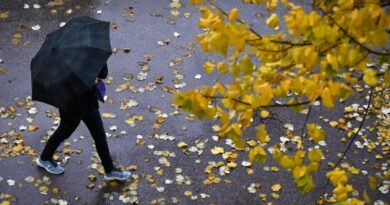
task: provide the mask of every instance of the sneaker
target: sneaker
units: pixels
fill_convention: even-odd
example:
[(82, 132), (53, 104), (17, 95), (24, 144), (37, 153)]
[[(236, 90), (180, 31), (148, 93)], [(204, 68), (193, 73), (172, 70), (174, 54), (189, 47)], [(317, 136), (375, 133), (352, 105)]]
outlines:
[(104, 179), (107, 180), (118, 180), (123, 181), (130, 177), (131, 173), (127, 171), (122, 171), (117, 168), (115, 168), (109, 173), (107, 173), (104, 175)]
[(64, 168), (59, 165), (53, 160), (49, 160), (45, 161), (38, 157), (36, 160), (36, 164), (40, 167), (44, 168), (47, 172), (58, 175), (64, 172)]

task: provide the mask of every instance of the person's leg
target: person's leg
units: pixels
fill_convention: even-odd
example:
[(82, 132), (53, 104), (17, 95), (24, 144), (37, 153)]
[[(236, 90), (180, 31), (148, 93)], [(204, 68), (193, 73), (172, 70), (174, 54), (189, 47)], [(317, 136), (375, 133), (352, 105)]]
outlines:
[(71, 136), (71, 135), (75, 130), (78, 126), (81, 120), (80, 117), (74, 115), (74, 114), (64, 111), (60, 109), (60, 117), (61, 119), (59, 127), (57, 129), (49, 139), (46, 144), (44, 149), (40, 157), (43, 161), (51, 160), (56, 150), (63, 141)]
[(114, 168), (114, 166), (110, 155), (109, 148), (107, 143), (106, 136), (102, 120), (98, 109), (95, 109), (86, 114), (82, 119), (86, 125), (90, 132), (95, 142), (96, 149), (106, 173), (110, 173)]

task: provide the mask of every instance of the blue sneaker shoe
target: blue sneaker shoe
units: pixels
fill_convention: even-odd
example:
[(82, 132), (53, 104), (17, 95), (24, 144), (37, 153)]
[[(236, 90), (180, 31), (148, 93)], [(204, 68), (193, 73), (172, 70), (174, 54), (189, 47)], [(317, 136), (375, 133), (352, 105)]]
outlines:
[(64, 172), (64, 168), (57, 164), (54, 160), (50, 160), (46, 161), (42, 160), (39, 156), (36, 160), (36, 164), (40, 167), (44, 168), (46, 171), (52, 174), (56, 174), (56, 175), (60, 174)]
[(107, 180), (118, 180), (123, 181), (127, 179), (131, 176), (131, 173), (127, 171), (122, 171), (117, 168), (114, 168), (110, 173), (106, 173), (104, 176), (104, 179)]

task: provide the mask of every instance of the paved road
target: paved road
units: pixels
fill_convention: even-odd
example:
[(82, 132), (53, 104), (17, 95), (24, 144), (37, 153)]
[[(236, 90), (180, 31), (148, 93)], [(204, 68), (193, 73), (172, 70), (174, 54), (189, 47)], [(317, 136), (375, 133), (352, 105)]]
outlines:
[[(13, 130), (23, 134), (24, 145), (29, 146), (38, 154), (42, 149), (48, 132), (54, 124), (54, 118), (47, 117), (46, 111), (53, 108), (41, 103), (33, 104), (39, 112), (30, 115), (24, 105), (19, 107), (17, 101), (24, 102), (31, 93), (29, 65), (31, 59), (39, 48), (47, 33), (57, 29), (61, 23), (75, 16), (86, 15), (115, 23), (118, 27), (111, 30), (112, 46), (118, 50), (108, 61), (110, 75), (112, 82), (108, 87), (109, 102), (101, 106), (101, 112), (116, 114), (115, 118), (104, 118), (110, 149), (116, 164), (133, 170), (135, 180), (119, 184), (106, 184), (95, 168), (96, 155), (92, 140), (85, 125), (81, 125), (68, 141), (66, 148), (82, 152), (63, 155), (61, 146), (59, 154), (60, 158), (70, 157), (65, 164), (66, 172), (60, 176), (49, 175), (34, 165), (34, 153), (0, 158), (0, 202), (5, 193), (10, 195), (15, 204), (31, 204), (54, 203), (60, 199), (72, 204), (120, 204), (128, 196), (142, 204), (158, 203), (199, 204), (265, 204), (258, 195), (267, 194), (266, 201), (275, 204), (314, 204), (316, 199), (324, 192), (320, 188), (306, 195), (299, 194), (289, 173), (283, 170), (277, 172), (263, 171), (264, 166), (254, 165), (254, 174), (248, 175), (241, 162), (246, 159), (246, 154), (241, 151), (237, 161), (238, 167), (231, 173), (221, 177), (223, 181), (218, 184), (205, 186), (202, 181), (208, 177), (203, 171), (209, 163), (223, 161), (222, 157), (210, 154), (210, 149), (216, 145), (223, 146), (228, 150), (224, 140), (217, 142), (211, 139), (214, 134), (211, 128), (213, 122), (187, 121), (185, 113), (174, 114), (175, 109), (170, 105), (171, 94), (166, 89), (186, 83), (184, 90), (204, 84), (211, 84), (216, 76), (205, 76), (202, 70), (202, 64), (208, 57), (200, 52), (194, 37), (201, 32), (197, 27), (198, 11), (185, 1), (179, 10), (179, 17), (171, 17), (170, 0), (112, 0), (94, 2), (90, 0), (80, 1), (65, 1), (64, 6), (50, 7), (45, 5), (47, 1), (20, 0), (14, 1), (0, 0), (0, 11), (9, 10), (9, 18), (0, 19), (0, 57), (4, 62), (1, 66), (8, 70), (7, 74), (0, 75), (0, 107), (8, 108), (14, 105), (17, 115), (13, 118), (0, 118), (0, 134), (9, 140), (8, 144), (19, 142), (13, 134), (5, 135)], [(236, 6), (242, 9), (242, 17), (254, 25), (256, 30), (263, 32), (270, 32), (264, 25), (262, 15), (268, 14), (261, 8), (241, 5), (238, 1), (229, 1), (220, 6), (227, 10)], [(343, 149), (344, 145), (338, 142), (343, 133), (335, 129), (328, 129), (328, 144), (332, 144), (326, 156), (327, 160), (336, 160), (335, 154)], [(292, 122), (298, 130), (304, 118), (304, 115), (292, 115), (286, 110), (276, 111), (276, 117), (284, 122)], [(309, 120), (318, 121), (320, 115), (336, 121), (342, 114), (339, 109), (331, 112), (318, 107), (314, 107), (314, 113)], [(266, 120), (272, 136), (283, 136), (283, 124), (276, 120)], [(189, 147), (197, 145), (203, 154), (192, 153), (184, 154), (176, 144), (181, 141), (186, 142)], [(159, 129), (152, 128), (156, 118), (156, 109), (168, 116)], [(325, 164), (319, 173), (314, 175), (318, 188), (325, 184), (324, 173), (328, 169)], [(271, 186), (278, 183), (282, 185), (279, 199), (272, 198)], [(142, 81), (136, 79), (146, 61), (149, 68), (146, 79)], [(119, 109), (121, 104), (130, 100), (138, 102), (137, 106), (124, 110)], [(365, 176), (357, 176), (354, 185), (362, 188), (367, 186)], [(19, 130), (20, 126), (27, 126), (35, 123), (40, 128), (33, 132)], [(135, 116), (142, 116), (143, 120), (135, 122), (134, 128), (125, 121)], [(118, 92), (124, 83), (131, 83), (134, 92), (126, 90)], [(174, 137), (174, 140), (155, 139), (155, 135), (164, 137), (164, 133)], [(385, 196), (376, 192), (370, 193), (373, 199), (380, 199), (384, 200)], [(367, 157), (366, 156), (351, 157), (356, 164), (360, 164), (360, 159)], [(250, 193), (247, 188), (256, 183), (255, 193)], [(38, 189), (45, 185), (50, 189), (46, 195), (41, 193), (45, 188)], [(154, 84), (156, 78), (163, 76), (162, 84)], [(24, 180), (30, 176), (36, 178), (32, 184)], [(265, 166), (274, 166), (275, 162), (270, 158)], [(98, 176), (95, 182), (88, 179), (90, 174)], [(16, 33), (23, 34), (22, 38), (12, 40)], [(40, 30), (30, 30), (31, 26), (40, 25)], [(1, 150), (2, 154), (7, 151), (3, 143)], [(123, 48), (131, 48), (129, 53), (123, 52)], [(362, 99), (357, 97), (354, 101), (364, 103)], [(201, 80), (194, 77), (198, 74), (202, 74)], [(116, 131), (109, 130), (114, 126), (118, 127)], [(180, 33), (180, 37), (175, 37), (174, 32)], [(39, 4), (41, 8), (34, 8), (34, 4)], [(159, 41), (165, 41), (165, 45), (159, 45)], [(23, 8), (26, 2), (30, 8)], [(57, 13), (53, 14), (51, 9), (56, 9)], [(272, 140), (277, 142), (279, 137)]]

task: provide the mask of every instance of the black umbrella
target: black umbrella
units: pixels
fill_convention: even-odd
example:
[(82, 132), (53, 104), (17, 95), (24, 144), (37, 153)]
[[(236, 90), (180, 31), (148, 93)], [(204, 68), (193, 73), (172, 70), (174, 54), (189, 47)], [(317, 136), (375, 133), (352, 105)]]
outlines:
[(60, 108), (65, 106), (66, 103), (92, 89), (99, 72), (112, 53), (109, 34), (110, 24), (107, 22), (94, 19), (86, 16), (71, 19), (66, 25), (55, 31), (48, 34), (42, 46), (31, 62), (32, 92), (32, 99), (44, 102)]

